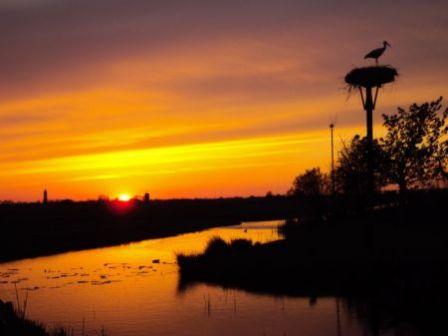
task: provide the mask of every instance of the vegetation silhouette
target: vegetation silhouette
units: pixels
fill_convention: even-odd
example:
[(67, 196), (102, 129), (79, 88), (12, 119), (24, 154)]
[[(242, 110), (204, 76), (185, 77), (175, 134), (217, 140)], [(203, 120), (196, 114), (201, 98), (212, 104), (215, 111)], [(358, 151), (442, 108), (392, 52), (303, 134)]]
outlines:
[[(445, 330), (444, 320), (433, 321), (444, 309), (448, 294), (446, 283), (448, 276), (448, 229), (444, 222), (444, 207), (448, 194), (447, 190), (411, 191), (406, 220), (402, 222), (398, 208), (390, 206), (355, 215), (328, 217), (324, 220), (289, 221), (281, 229), (286, 238), (281, 241), (263, 244), (224, 242), (215, 238), (203, 253), (195, 255), (178, 255), (177, 259), (180, 267), (179, 291), (182, 291), (199, 282), (214, 284), (229, 288), (236, 288), (257, 293), (315, 298), (332, 296), (341, 298), (353, 310), (364, 317), (368, 329), (375, 335), (387, 327), (394, 330), (405, 323), (418, 335), (428, 335), (431, 328)], [(372, 313), (378, 311), (377, 316)]]
[[(338, 165), (334, 173), (335, 191), (343, 194), (356, 195), (362, 196), (368, 194), (370, 186), (367, 177), (369, 173), (368, 162), (368, 142), (366, 137), (362, 138), (357, 134), (349, 144), (342, 143), (342, 148), (339, 153)], [(387, 173), (389, 159), (387, 154), (379, 142), (374, 139), (372, 149), (373, 172), (374, 176), (373, 192), (377, 193), (389, 183), (384, 177)]]
[[(443, 107), (443, 98), (441, 97), (433, 101), (420, 104), (413, 103), (408, 109), (399, 107), (396, 113), (383, 115), (383, 122), (386, 132), (384, 137), (373, 140), (370, 155), (368, 138), (355, 135), (349, 143), (343, 142), (334, 172), (334, 193), (344, 195), (357, 195), (361, 197), (368, 194), (370, 186), (367, 177), (369, 173), (369, 154), (373, 164), (374, 192), (379, 193), (385, 187), (396, 186), (401, 195), (409, 189), (444, 187), (448, 179), (448, 107)], [(317, 167), (306, 171), (296, 177), (289, 192), (290, 195), (316, 196), (328, 194), (333, 190), (330, 177)]]
[(11, 302), (4, 302), (0, 300), (0, 335), (5, 336), (68, 336), (73, 334), (63, 328), (56, 328), (50, 331), (42, 324), (26, 318), (26, 310), (15, 309)]
[[(340, 298), (346, 309), (362, 320), (368, 333), (379, 336), (383, 331), (402, 332), (419, 336), (447, 330), (442, 313), (448, 299), (448, 230), (444, 208), (448, 199), (448, 188), (433, 188), (446, 185), (448, 164), (447, 109), (442, 110), (442, 98), (432, 102), (412, 105), (408, 110), (398, 109), (398, 113), (384, 117), (386, 136), (375, 141), (372, 153), (367, 153), (368, 139), (357, 136), (340, 153), (335, 173), (336, 193), (327, 192), (332, 188), (322, 185), (330, 180), (317, 168), (308, 170), (294, 180), (290, 195), (300, 195), (308, 216), (287, 220), (280, 230), (286, 239), (266, 244), (253, 244), (249, 242), (227, 243), (219, 239), (213, 239), (203, 253), (191, 255), (178, 255), (177, 260), (180, 267), (179, 291), (183, 291), (200, 281), (259, 293), (308, 297), (313, 301), (320, 297), (330, 296)], [(366, 155), (371, 155), (375, 164), (375, 198), (371, 200), (366, 179), (368, 169)], [(397, 176), (406, 176), (404, 189)], [(310, 211), (311, 205), (319, 204), (318, 211)], [(397, 190), (382, 190), (391, 186), (398, 184)], [(401, 197), (406, 190), (406, 203)]]
[(329, 192), (327, 191), (328, 182), (328, 177), (322, 173), (319, 167), (307, 170), (302, 174), (296, 177), (291, 188), (288, 192), (288, 194), (294, 196), (317, 197)]
[(40, 203), (15, 203), (5, 202), (0, 205), (0, 224), (2, 231), (0, 238), (0, 261), (4, 261), (51, 254), (67, 251), (114, 245), (151, 238), (162, 237), (201, 230), (212, 227), (237, 224), (243, 221), (280, 219), (299, 216), (305, 212), (304, 206), (298, 198), (272, 195), (267, 197), (204, 199), (154, 200), (148, 202), (136, 200), (126, 202), (101, 200), (80, 202), (67, 201), (48, 201), (44, 206)]
[(397, 184), (401, 193), (405, 193), (409, 187), (413, 188), (421, 186), (428, 187), (435, 187), (439, 181), (447, 180), (448, 154), (448, 125), (447, 121), (448, 115), (448, 107), (443, 109), (442, 102), (443, 98), (441, 97), (433, 101), (421, 104), (414, 103), (407, 110), (399, 107), (396, 114), (388, 115), (383, 115), (385, 127), (387, 131), (386, 136), (380, 140), (383, 150), (388, 156), (387, 178), (389, 182)]

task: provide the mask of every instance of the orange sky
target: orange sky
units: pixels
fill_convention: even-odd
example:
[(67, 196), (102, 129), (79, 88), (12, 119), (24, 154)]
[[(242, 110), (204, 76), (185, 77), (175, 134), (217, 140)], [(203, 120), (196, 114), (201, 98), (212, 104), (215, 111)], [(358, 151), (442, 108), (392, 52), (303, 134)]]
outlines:
[(0, 56), (0, 199), (33, 200), (40, 198), (43, 189), (48, 187), (50, 198), (96, 199), (99, 195), (115, 196), (121, 193), (141, 194), (148, 190), (155, 198), (246, 195), (285, 192), (296, 174), (312, 166), (329, 167), (328, 123), (336, 119), (336, 144), (364, 131), (364, 117), (357, 95), (348, 96), (343, 83), (344, 74), (352, 67), (370, 63), (362, 59), (363, 55), (386, 39), (393, 45), (381, 61), (397, 66), (401, 75), (397, 83), (382, 92), (376, 114), (376, 135), (380, 134), (381, 113), (394, 110), (396, 106), (435, 98), (446, 93), (448, 86), (448, 5), (443, 1), (370, 2), (348, 1), (263, 1), (247, 2), (232, 0), (221, 3), (208, 1), (78, 0), (7, 0), (0, 3), (0, 39), (2, 46)]

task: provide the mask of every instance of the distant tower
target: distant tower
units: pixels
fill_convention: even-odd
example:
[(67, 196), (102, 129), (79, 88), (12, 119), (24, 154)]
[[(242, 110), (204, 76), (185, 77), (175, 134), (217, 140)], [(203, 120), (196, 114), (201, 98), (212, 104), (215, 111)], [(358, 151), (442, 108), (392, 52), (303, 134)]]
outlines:
[(43, 193), (43, 204), (47, 204), (48, 202), (48, 193), (46, 189), (45, 189)]
[(149, 203), (150, 199), (150, 195), (147, 191), (144, 195), (144, 203)]

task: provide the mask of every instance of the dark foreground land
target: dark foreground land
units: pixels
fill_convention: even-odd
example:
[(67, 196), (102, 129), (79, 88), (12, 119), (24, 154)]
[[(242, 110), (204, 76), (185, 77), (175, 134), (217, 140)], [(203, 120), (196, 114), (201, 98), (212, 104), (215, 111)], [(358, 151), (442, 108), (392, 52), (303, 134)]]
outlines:
[(30, 320), (25, 317), (24, 311), (20, 311), (16, 310), (10, 302), (4, 302), (0, 300), (0, 335), (5, 336), (67, 336), (70, 334), (63, 329), (56, 329), (50, 332), (41, 324)]
[(78, 202), (64, 201), (45, 204), (35, 203), (0, 203), (0, 262), (67, 251), (107, 246), (152, 238), (164, 237), (219, 226), (238, 224), (243, 221), (281, 219), (300, 215), (303, 210), (299, 199), (278, 196), (268, 197), (235, 198), (223, 199), (207, 199), (152, 201), (148, 203), (138, 201), (126, 202)]
[(391, 206), (356, 214), (334, 215), (329, 214), (325, 218), (305, 221), (290, 220), (282, 229), (286, 240), (265, 244), (255, 244), (242, 240), (226, 243), (219, 239), (212, 240), (203, 254), (188, 256), (178, 255), (181, 277), (179, 286), (182, 291), (195, 283), (203, 282), (268, 294), (309, 297), (311, 302), (327, 296), (339, 298), (344, 307), (364, 323), (368, 334), (378, 335), (382, 332), (389, 331), (397, 335), (438, 335), (447, 333), (448, 327), (445, 322), (446, 305), (448, 300), (448, 223), (446, 219), (447, 191), (413, 193), (406, 208)]

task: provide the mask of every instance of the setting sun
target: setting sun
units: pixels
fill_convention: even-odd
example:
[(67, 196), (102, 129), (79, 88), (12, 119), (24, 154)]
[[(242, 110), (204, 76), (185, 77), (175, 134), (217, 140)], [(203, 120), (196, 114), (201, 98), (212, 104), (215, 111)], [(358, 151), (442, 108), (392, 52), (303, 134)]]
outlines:
[(122, 195), (121, 193), (118, 197), (119, 201), (126, 202), (128, 202), (131, 198), (132, 197), (128, 194), (124, 193)]

